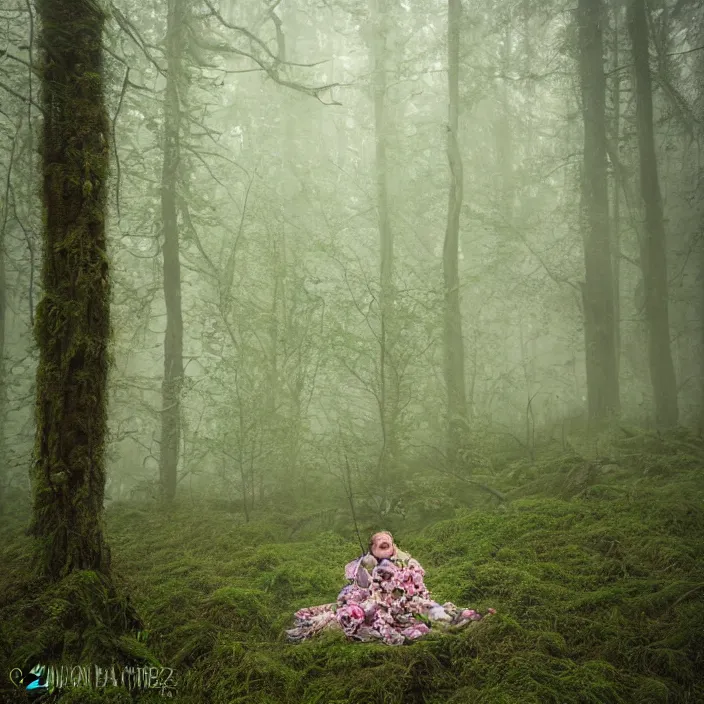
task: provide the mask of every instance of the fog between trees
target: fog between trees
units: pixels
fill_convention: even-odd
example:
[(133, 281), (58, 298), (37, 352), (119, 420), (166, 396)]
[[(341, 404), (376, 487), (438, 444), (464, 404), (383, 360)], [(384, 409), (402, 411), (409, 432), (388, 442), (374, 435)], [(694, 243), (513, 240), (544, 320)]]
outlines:
[[(396, 499), (451, 477), (476, 491), (491, 490), (490, 465), (496, 452), (530, 453), (544, 439), (569, 444), (574, 431), (589, 427), (593, 437), (620, 424), (652, 428), (701, 425), (704, 395), (702, 149), (704, 12), (698, 0), (552, 3), (540, 2), (255, 2), (171, 0), (104, 4), (103, 64), (91, 53), (81, 74), (78, 14), (47, 21), (61, 1), (7, 2), (0, 11), (0, 482), (5, 503), (27, 494), (31, 451), (48, 479), (67, 472), (71, 492), (80, 487), (100, 505), (103, 479), (100, 430), (92, 441), (81, 432), (87, 414), (100, 423), (103, 368), (86, 372), (84, 351), (76, 356), (66, 326), (100, 336), (108, 315), (95, 315), (96, 296), (110, 293), (111, 367), (108, 380), (106, 460), (109, 499), (213, 496), (249, 517), (262, 506), (290, 506), (350, 492), (380, 517), (396, 509)], [(69, 190), (80, 207), (104, 208), (110, 289), (83, 287), (68, 245), (52, 245)], [(85, 115), (57, 85), (74, 86), (79, 74), (95, 89), (102, 74), (107, 113)], [(63, 202), (38, 186), (64, 158), (86, 167), (66, 177)], [(85, 384), (77, 421), (67, 417), (68, 389)], [(71, 242), (84, 254), (102, 255), (100, 235)], [(90, 150), (109, 158), (109, 190), (105, 189)], [(53, 326), (40, 314), (58, 300), (65, 306)], [(84, 465), (65, 443), (90, 449)], [(88, 18), (96, 7), (79, 4)]]

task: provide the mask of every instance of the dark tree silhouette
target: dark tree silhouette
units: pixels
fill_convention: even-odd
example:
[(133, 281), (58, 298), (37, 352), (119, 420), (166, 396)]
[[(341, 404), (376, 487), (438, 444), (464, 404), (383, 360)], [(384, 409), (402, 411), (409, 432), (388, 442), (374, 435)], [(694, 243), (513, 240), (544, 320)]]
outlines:
[(43, 133), (42, 137), (44, 225), (43, 236), (42, 297), (38, 305), (35, 326), (38, 349), (35, 462), (32, 470), (33, 514), (29, 532), (38, 537), (39, 569), (48, 579), (58, 580), (75, 570), (88, 569), (108, 573), (111, 558), (103, 537), (102, 518), (105, 480), (104, 449), (106, 430), (106, 389), (109, 361), (110, 310), (109, 266), (106, 251), (105, 214), (109, 157), (108, 136), (110, 127), (104, 99), (102, 60), (102, 33), (105, 16), (92, 0), (40, 0), (37, 5), (41, 23)]
[(585, 280), (582, 289), (584, 315), (588, 408), (590, 423), (604, 420), (619, 412), (619, 383), (617, 367), (614, 316), (613, 283), (610, 246), (607, 169), (606, 164), (606, 134), (605, 103), (606, 83), (604, 74), (602, 25), (606, 19), (602, 0), (579, 0), (577, 14), (579, 26), (579, 67), (584, 127), (584, 158), (581, 197), (581, 226), (584, 244)]
[(640, 188), (645, 214), (645, 226), (640, 245), (640, 256), (645, 292), (645, 311), (649, 332), (649, 359), (650, 375), (654, 393), (656, 425), (661, 428), (675, 426), (678, 421), (678, 405), (676, 380), (671, 350), (668, 301), (668, 287), (663, 206), (658, 177), (653, 122), (652, 80), (649, 62), (649, 33), (645, 0), (632, 0), (628, 8), (628, 28), (630, 36), (634, 63), (637, 131), (640, 160)]

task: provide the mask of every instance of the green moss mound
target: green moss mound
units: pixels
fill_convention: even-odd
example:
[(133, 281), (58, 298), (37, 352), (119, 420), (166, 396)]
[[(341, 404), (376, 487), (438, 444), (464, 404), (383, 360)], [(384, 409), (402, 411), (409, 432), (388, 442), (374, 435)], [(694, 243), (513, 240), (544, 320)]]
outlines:
[[(339, 631), (299, 645), (287, 644), (282, 636), (296, 608), (333, 601), (343, 582), (342, 566), (359, 553), (355, 544), (337, 533), (298, 531), (291, 537), (292, 518), (278, 514), (245, 524), (230, 515), (185, 504), (162, 514), (126, 505), (115, 506), (106, 519), (115, 569), (143, 619), (142, 655), (176, 669), (178, 701), (196, 703), (442, 704), (449, 703), (524, 704), (687, 703), (704, 701), (704, 449), (700, 440), (681, 433), (668, 438), (625, 436), (625, 445), (612, 444), (608, 456), (566, 460), (561, 447), (528, 464), (522, 459), (506, 465), (493, 481), (504, 492), (515, 486), (514, 500), (457, 514), (419, 530), (399, 531), (398, 542), (420, 560), (426, 570), (426, 583), (436, 599), (482, 610), (493, 606), (499, 613), (455, 632), (429, 635), (411, 645), (399, 647), (347, 642)], [(1, 666), (8, 668), (36, 655), (42, 629), (26, 629), (26, 621), (44, 618), (43, 630), (66, 626), (84, 588), (98, 588), (91, 573), (77, 575), (71, 585), (48, 592), (29, 578), (25, 565), (27, 539), (10, 527), (4, 530), (3, 562), (12, 568), (0, 578)], [(565, 492), (563, 477), (586, 462), (597, 468), (598, 480), (585, 483), (579, 491)], [(75, 690), (62, 694), (61, 703), (93, 702), (108, 694)], [(75, 654), (91, 652), (90, 644), (101, 638), (96, 631), (78, 641), (69, 641)], [(529, 487), (542, 470), (555, 477), (537, 493)], [(141, 701), (157, 701), (153, 692), (135, 697)], [(103, 619), (107, 634), (109, 609)]]
[(144, 663), (156, 664), (156, 660), (131, 633), (138, 634), (141, 624), (132, 605), (102, 573), (86, 570), (71, 573), (58, 583), (49, 583), (40, 578), (27, 582), (24, 596), (16, 601), (8, 601), (3, 607), (2, 632), (5, 657), (12, 654), (12, 666), (27, 669), (37, 663), (52, 664), (63, 662), (78, 664), (89, 662)]

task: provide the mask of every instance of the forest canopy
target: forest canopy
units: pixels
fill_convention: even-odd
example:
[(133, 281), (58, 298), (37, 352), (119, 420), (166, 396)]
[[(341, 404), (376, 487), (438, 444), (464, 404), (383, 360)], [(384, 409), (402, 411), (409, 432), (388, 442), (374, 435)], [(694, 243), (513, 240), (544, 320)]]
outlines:
[[(110, 167), (106, 220), (110, 266), (113, 365), (109, 380), (108, 476), (115, 496), (213, 492), (248, 509), (270, 496), (335, 484), (345, 455), (370, 501), (389, 500), (414, 464), (479, 475), (493, 447), (525, 448), (615, 416), (644, 428), (702, 424), (701, 143), (702, 27), (698, 3), (496, 3), (479, 7), (424, 3), (214, 3), (213, 2), (107, 3), (103, 55)], [(35, 307), (41, 295), (42, 205), (36, 190), (38, 130), (42, 120), (39, 24), (33, 5), (19, 3), (3, 9), (0, 224), (2, 228), (2, 463), (5, 492), (27, 488), (26, 460), (34, 432)]]

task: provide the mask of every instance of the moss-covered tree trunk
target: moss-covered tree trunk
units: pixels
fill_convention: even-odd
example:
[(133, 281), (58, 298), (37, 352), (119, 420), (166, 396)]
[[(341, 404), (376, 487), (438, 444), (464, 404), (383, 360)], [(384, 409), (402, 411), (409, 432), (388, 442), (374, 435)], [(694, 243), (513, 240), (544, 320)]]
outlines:
[(448, 442), (447, 453), (449, 461), (453, 463), (457, 461), (457, 453), (461, 446), (467, 423), (467, 407), (464, 362), (464, 347), (460, 303), (458, 256), (460, 215), (463, 197), (463, 179), (462, 162), (458, 142), (459, 94), (459, 49), (461, 6), (460, 0), (448, 0), (448, 63), (449, 113), (447, 135), (447, 153), (450, 170), (450, 181), (446, 229), (443, 253), (443, 265), (445, 297), (444, 324), (444, 365), (447, 396), (447, 424)]
[(182, 94), (185, 90), (182, 60), (184, 51), (186, 24), (186, 0), (168, 0), (167, 21), (166, 54), (168, 68), (164, 108), (164, 148), (161, 190), (161, 206), (163, 234), (163, 282), (166, 311), (166, 327), (164, 343), (164, 376), (162, 386), (162, 419), (160, 449), (160, 487), (162, 499), (172, 501), (176, 491), (180, 438), (181, 393), (183, 378), (183, 335), (179, 240), (177, 216), (177, 187), (181, 162), (180, 145)]
[(577, 15), (579, 28), (579, 67), (584, 127), (584, 143), (580, 225), (583, 237), (585, 266), (585, 282), (582, 287), (584, 314), (588, 413), (590, 423), (600, 422), (619, 413), (620, 408), (615, 335), (613, 290), (606, 159), (606, 131), (605, 108), (606, 85), (604, 72), (602, 25), (606, 18), (602, 0), (579, 0)]
[(640, 188), (645, 214), (645, 232), (640, 243), (640, 256), (645, 292), (645, 311), (648, 324), (648, 347), (650, 375), (654, 393), (656, 425), (660, 428), (675, 426), (678, 421), (678, 409), (677, 388), (670, 339), (668, 288), (664, 220), (662, 199), (659, 185), (654, 137), (653, 116), (652, 83), (649, 61), (649, 36), (645, 0), (631, 0), (628, 9), (628, 27), (632, 48), (635, 78), (636, 117), (640, 164)]
[(102, 37), (104, 14), (93, 0), (37, 0), (37, 7), (41, 23), (43, 132), (42, 144), (44, 223), (43, 235), (42, 296), (37, 308), (35, 332), (38, 349), (35, 462), (32, 469), (33, 515), (28, 533), (38, 536), (38, 568), (50, 580), (57, 580), (75, 570), (88, 569), (108, 573), (110, 558), (103, 536), (102, 520), (105, 478), (104, 449), (106, 430), (106, 389), (109, 361), (110, 308), (109, 270), (106, 249), (105, 215), (109, 156), (108, 144), (109, 122), (103, 94)]

